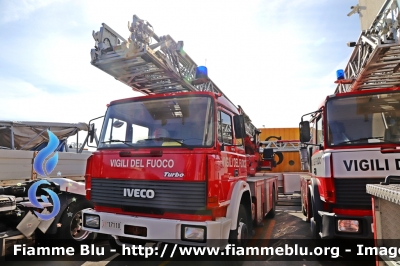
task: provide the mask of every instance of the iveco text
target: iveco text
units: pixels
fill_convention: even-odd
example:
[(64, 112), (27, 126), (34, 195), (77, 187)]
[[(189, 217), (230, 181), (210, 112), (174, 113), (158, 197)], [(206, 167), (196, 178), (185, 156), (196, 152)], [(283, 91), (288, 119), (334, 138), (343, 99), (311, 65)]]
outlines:
[(154, 198), (155, 194), (154, 190), (150, 189), (136, 189), (124, 188), (123, 196), (128, 197), (135, 197), (140, 198), (138, 197), (145, 198)]

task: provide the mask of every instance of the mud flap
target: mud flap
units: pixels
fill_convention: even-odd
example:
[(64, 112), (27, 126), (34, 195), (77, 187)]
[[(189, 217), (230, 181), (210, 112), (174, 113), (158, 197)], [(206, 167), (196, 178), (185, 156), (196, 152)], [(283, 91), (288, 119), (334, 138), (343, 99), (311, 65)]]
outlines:
[(334, 225), (335, 219), (335, 214), (321, 211), (318, 211), (319, 216), (321, 216), (321, 221), (322, 219), (321, 226), (321, 230), (320, 235), (321, 239), (330, 239), (334, 237), (335, 233), (335, 229)]

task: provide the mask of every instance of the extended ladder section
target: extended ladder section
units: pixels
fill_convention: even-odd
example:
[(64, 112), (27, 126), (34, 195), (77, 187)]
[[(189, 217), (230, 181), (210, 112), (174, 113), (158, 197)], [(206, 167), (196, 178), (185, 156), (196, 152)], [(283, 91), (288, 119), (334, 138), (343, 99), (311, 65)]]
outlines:
[(368, 30), (362, 32), (357, 42), (348, 43), (348, 45), (355, 48), (344, 71), (345, 73), (345, 79), (337, 80), (338, 85), (334, 93), (378, 88), (382, 88), (400, 86), (400, 67), (399, 22), (399, 7), (396, 0), (386, 0), (383, 5), (374, 21)]
[[(197, 65), (183, 49), (183, 41), (175, 42), (169, 35), (163, 36), (156, 35), (151, 25), (146, 21), (140, 19), (134, 14), (132, 23), (128, 26), (130, 33), (130, 37), (126, 40), (104, 23), (102, 25), (99, 32), (93, 32), (93, 36), (96, 42), (95, 49), (91, 49), (91, 63), (95, 66), (132, 88), (133, 90), (146, 94), (156, 94), (174, 92), (205, 91), (223, 95), (222, 91), (205, 75), (196, 78)], [(246, 126), (246, 133), (253, 136), (257, 129), (251, 122), (239, 106), (245, 118)]]
[(260, 145), (261, 144), (266, 146), (262, 148), (269, 149), (273, 149), (274, 152), (278, 151), (283, 152), (285, 152), (296, 151), (296, 152), (300, 151), (301, 146), (301, 142), (297, 140), (278, 140), (276, 141), (260, 141)]

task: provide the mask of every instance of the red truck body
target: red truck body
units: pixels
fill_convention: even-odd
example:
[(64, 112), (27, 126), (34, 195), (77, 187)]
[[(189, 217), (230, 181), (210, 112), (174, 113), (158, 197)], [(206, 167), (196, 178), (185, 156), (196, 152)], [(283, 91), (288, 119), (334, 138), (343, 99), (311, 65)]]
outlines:
[[(240, 110), (223, 96), (209, 92), (180, 92), (182, 93), (160, 94), (119, 100), (110, 103), (105, 118), (98, 148), (89, 160), (86, 177), (87, 196), (95, 205), (94, 210), (84, 210), (84, 228), (91, 231), (112, 235), (117, 244), (132, 243), (131, 239), (201, 245), (225, 245), (228, 240), (242, 245), (251, 234), (253, 224), (259, 224), (268, 213), (273, 217), (277, 195), (277, 177), (254, 177), (256, 170), (274, 163), (272, 158), (263, 158), (258, 149), (258, 133), (251, 137), (244, 133), (244, 124), (236, 123), (235, 117), (241, 117)], [(152, 137), (161, 126), (170, 136)], [(190, 131), (189, 125), (196, 122), (195, 117), (200, 121), (196, 126), (197, 135), (194, 139), (196, 132)], [(190, 231), (196, 231), (198, 238), (191, 236)], [(211, 240), (223, 240), (216, 244)], [(141, 130), (142, 136), (134, 135)], [(116, 131), (123, 129), (122, 135)], [(91, 223), (95, 219), (97, 223)]]

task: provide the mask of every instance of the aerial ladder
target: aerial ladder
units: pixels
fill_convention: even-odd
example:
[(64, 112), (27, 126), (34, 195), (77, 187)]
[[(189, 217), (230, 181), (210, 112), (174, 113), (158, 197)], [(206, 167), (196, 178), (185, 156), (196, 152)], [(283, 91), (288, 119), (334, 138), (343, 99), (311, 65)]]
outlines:
[(355, 47), (341, 77), (338, 77), (335, 93), (365, 90), (377, 88), (387, 88), (400, 86), (400, 61), (399, 24), (399, 3), (395, 0), (378, 0), (380, 1), (363, 0), (357, 5), (352, 7), (352, 11), (347, 15), (349, 16), (355, 13), (359, 13), (362, 24), (365, 16), (366, 20), (368, 14), (363, 14), (366, 5), (370, 9), (375, 5), (381, 4), (376, 17), (371, 17), (369, 21), (372, 21), (369, 27), (365, 27), (357, 41), (346, 43), (350, 47)]
[[(134, 14), (132, 23), (128, 23), (128, 28), (130, 32), (130, 37), (126, 40), (103, 22), (99, 32), (93, 32), (93, 37), (96, 42), (95, 48), (91, 50), (91, 64), (104, 71), (118, 80), (132, 88), (133, 90), (147, 95), (164, 93), (198, 91), (212, 92), (227, 97), (204, 72), (199, 73), (198, 66), (183, 49), (183, 41), (176, 42), (170, 35), (159, 36), (155, 33), (151, 24), (135, 15)], [(250, 136), (254, 136), (258, 130), (251, 122), (249, 116), (245, 114), (242, 108), (238, 106), (239, 112), (244, 115), (245, 121), (246, 133)], [(207, 71), (205, 67), (200, 67), (200, 70)]]

